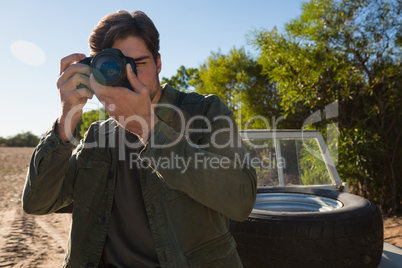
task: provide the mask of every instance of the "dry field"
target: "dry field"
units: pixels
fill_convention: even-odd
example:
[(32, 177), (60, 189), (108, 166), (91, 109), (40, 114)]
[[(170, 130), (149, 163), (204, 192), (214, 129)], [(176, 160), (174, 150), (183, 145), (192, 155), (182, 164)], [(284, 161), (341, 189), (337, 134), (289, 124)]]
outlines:
[(44, 216), (34, 216), (25, 214), (21, 208), (21, 195), (25, 180), (26, 173), (33, 148), (0, 148), (0, 267), (61, 267), (66, 250), (71, 220), (71, 215), (63, 214), (56, 214)]
[[(25, 180), (25, 176), (33, 148), (0, 148), (0, 267), (60, 267), (66, 252), (66, 248), (71, 220), (71, 216), (67, 214), (55, 214), (44, 216), (35, 216), (27, 215), (22, 211), (20, 198)], [(393, 218), (384, 218), (385, 236), (386, 241), (397, 246), (402, 247), (402, 217), (395, 217)]]

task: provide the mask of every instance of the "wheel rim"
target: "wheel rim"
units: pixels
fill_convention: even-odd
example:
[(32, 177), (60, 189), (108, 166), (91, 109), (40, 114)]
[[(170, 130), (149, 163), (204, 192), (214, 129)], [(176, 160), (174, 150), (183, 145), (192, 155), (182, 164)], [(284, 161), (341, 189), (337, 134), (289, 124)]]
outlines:
[(306, 212), (318, 212), (329, 211), (337, 209), (343, 207), (343, 203), (337, 200), (331, 198), (320, 196), (306, 194), (284, 193), (261, 193), (263, 194), (258, 194), (254, 208), (256, 210), (283, 212), (291, 212), (295, 213)]

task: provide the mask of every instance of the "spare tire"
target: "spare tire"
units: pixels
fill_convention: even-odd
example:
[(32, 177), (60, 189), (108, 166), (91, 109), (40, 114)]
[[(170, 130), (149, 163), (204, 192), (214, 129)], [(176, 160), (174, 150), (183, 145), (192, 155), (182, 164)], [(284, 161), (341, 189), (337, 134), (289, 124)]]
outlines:
[(231, 221), (230, 230), (237, 242), (239, 255), (245, 268), (271, 267), (378, 267), (381, 260), (383, 245), (383, 225), (381, 213), (375, 204), (361, 197), (346, 193), (321, 189), (281, 187), (282, 188), (259, 188), (256, 203), (249, 219), (243, 222)]

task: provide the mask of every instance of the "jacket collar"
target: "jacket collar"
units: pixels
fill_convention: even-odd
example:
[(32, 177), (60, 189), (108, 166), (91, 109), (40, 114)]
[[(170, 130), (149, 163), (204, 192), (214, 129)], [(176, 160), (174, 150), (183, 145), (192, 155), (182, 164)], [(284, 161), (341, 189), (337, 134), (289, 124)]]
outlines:
[(177, 104), (179, 92), (168, 84), (164, 84), (162, 87), (162, 95), (160, 100), (156, 108), (157, 108), (155, 112), (157, 117), (161, 120), (167, 123), (172, 121), (175, 114), (175, 110), (171, 107), (172, 105), (177, 106)]

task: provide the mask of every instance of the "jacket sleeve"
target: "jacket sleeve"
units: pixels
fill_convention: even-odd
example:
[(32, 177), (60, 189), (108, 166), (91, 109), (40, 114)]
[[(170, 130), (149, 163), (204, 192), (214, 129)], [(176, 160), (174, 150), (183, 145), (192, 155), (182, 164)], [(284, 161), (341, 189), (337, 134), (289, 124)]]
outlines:
[(72, 202), (73, 180), (75, 168), (75, 159), (72, 154), (74, 147), (71, 143), (65, 143), (56, 135), (54, 130), (56, 122), (49, 131), (42, 137), (40, 142), (34, 151), (30, 163), (22, 196), (22, 206), (24, 211), (29, 214), (35, 214), (39, 215), (48, 214), (68, 205)]
[[(161, 120), (154, 126), (147, 145), (140, 155), (140, 159), (148, 163), (162, 180), (172, 189), (184, 192), (193, 199), (216, 211), (232, 219), (239, 221), (246, 220), (253, 208), (256, 196), (256, 172), (249, 164), (248, 153), (241, 140), (232, 112), (215, 96), (208, 97), (209, 104), (203, 116), (203, 121), (207, 128), (191, 130), (198, 133), (197, 141), (193, 141), (184, 133), (180, 133), (166, 123)], [(170, 161), (170, 165), (164, 165), (165, 161)], [(188, 126), (183, 132), (190, 132)]]

